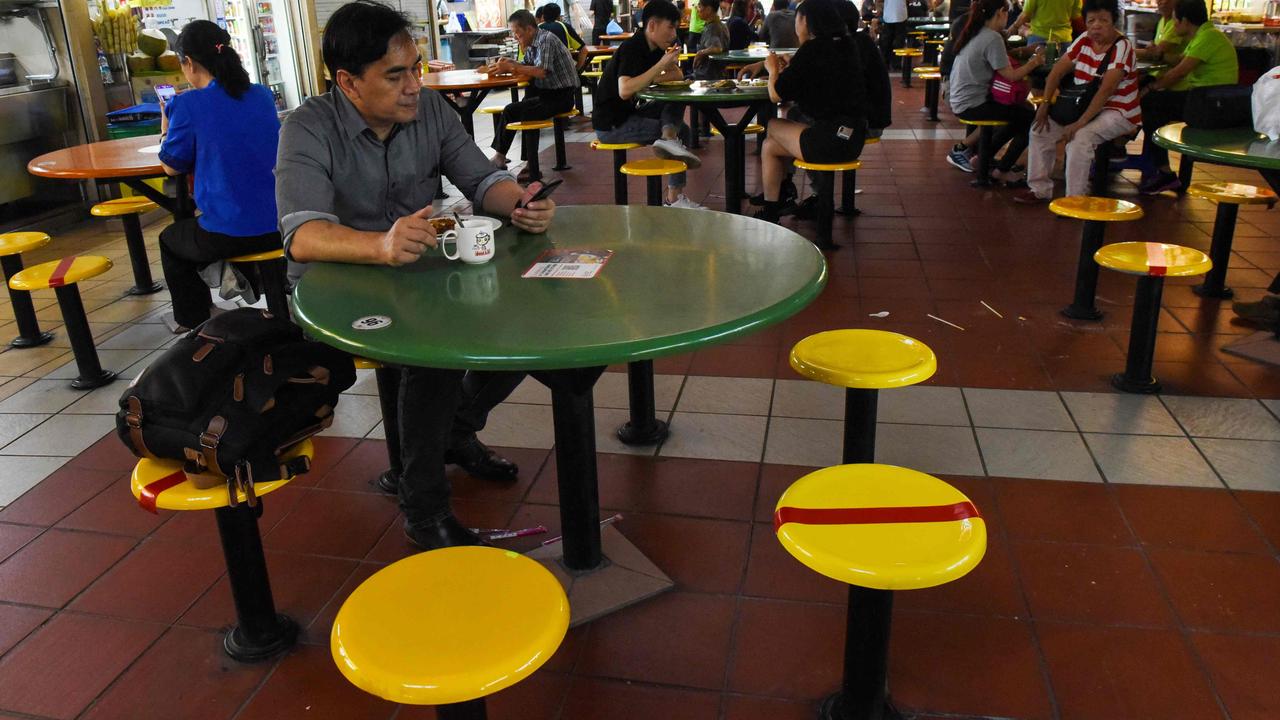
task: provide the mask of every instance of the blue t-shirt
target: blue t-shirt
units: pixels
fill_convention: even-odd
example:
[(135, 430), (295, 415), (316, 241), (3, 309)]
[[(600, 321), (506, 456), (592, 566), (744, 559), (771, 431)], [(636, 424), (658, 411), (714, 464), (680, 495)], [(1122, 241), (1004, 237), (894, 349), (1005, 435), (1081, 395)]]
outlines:
[(233, 98), (214, 81), (204, 88), (186, 92), (173, 98), (166, 107), (169, 120), (167, 132), (158, 156), (165, 165), (182, 172), (194, 172), (194, 199), (201, 212), (198, 222), (206, 231), (239, 237), (257, 236), (277, 231), (277, 216), (275, 200), (274, 170), (280, 125), (272, 93), (262, 85), (252, 84), (239, 99)]

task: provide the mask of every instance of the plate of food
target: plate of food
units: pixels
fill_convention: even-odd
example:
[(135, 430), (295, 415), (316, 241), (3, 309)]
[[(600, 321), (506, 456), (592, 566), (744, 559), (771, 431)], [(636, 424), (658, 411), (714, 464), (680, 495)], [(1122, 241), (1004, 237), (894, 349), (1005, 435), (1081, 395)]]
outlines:
[(669, 89), (681, 89), (690, 87), (694, 82), (690, 80), (672, 80), (670, 81), (665, 81), (657, 83), (658, 87)]
[(735, 80), (725, 79), (706, 83), (705, 87), (708, 92), (735, 92), (738, 88), (738, 84)]

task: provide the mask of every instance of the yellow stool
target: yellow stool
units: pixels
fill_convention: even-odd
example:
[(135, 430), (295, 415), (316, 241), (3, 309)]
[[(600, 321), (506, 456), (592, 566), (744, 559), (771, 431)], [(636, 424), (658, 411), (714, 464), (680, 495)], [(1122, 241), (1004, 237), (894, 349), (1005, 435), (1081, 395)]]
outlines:
[(901, 79), (903, 87), (910, 88), (913, 58), (922, 57), (924, 53), (921, 48), (911, 47), (900, 48), (894, 49), (893, 53), (900, 58), (902, 68), (901, 73)]
[(139, 216), (144, 213), (160, 209), (156, 203), (142, 196), (132, 196), (101, 202), (91, 207), (91, 214), (96, 217), (119, 217), (123, 224), (126, 243), (130, 258), (135, 282), (134, 286), (127, 291), (129, 295), (142, 295), (155, 293), (162, 289), (163, 285), (152, 278)]
[(1157, 333), (1164, 277), (1191, 277), (1201, 275), (1209, 271), (1213, 264), (1209, 257), (1199, 250), (1171, 244), (1140, 242), (1125, 242), (1102, 246), (1093, 257), (1101, 267), (1138, 276), (1125, 372), (1112, 375), (1112, 385), (1121, 391), (1137, 393), (1155, 393), (1160, 391), (1160, 382), (1151, 374)]
[(491, 117), (492, 124), (495, 138), (501, 133), (501, 116), (505, 109), (505, 106), (494, 106), (490, 107), (480, 108), (477, 112), (483, 115), (487, 115)]
[(900, 718), (889, 698), (887, 668), (894, 591), (935, 587), (961, 578), (979, 564), (986, 552), (987, 530), (978, 510), (966, 496), (942, 480), (910, 469), (878, 464), (848, 464), (819, 470), (799, 479), (786, 490), (775, 507), (774, 526), (779, 542), (798, 561), (818, 573), (849, 586), (842, 689), (824, 702), (819, 718)]
[[(743, 135), (754, 135), (763, 133), (765, 129), (763, 125), (755, 123), (749, 123), (743, 131)], [(718, 136), (722, 135), (717, 128), (713, 127), (711, 131), (712, 135)]]
[(645, 177), (647, 181), (647, 205), (658, 207), (663, 206), (662, 187), (662, 177), (683, 173), (687, 171), (687, 166), (683, 161), (655, 158), (626, 162), (619, 170), (624, 175)]
[(934, 38), (929, 38), (924, 40), (924, 52), (923, 61), (931, 65), (939, 61), (939, 55), (946, 43), (946, 39)]
[(266, 299), (269, 313), (282, 318), (291, 318), (288, 301), (287, 280), (287, 265), (283, 248), (229, 258), (228, 262), (235, 264), (243, 264), (251, 266), (256, 273)]
[(928, 111), (928, 119), (935, 122), (939, 121), (938, 112), (940, 93), (940, 82), (941, 78), (940, 67), (931, 65), (923, 65), (913, 69), (912, 73), (916, 77), (925, 80), (925, 107)]
[(389, 465), (388, 469), (380, 474), (376, 482), (377, 487), (384, 492), (393, 495), (398, 494), (398, 483), (402, 473), (401, 454), (401, 446), (398, 421), (398, 396), (401, 372), (399, 367), (385, 365), (378, 361), (361, 357), (353, 357), (354, 365), (357, 370), (373, 370), (375, 374)]
[(42, 232), (13, 232), (0, 234), (0, 261), (14, 313), (18, 334), (9, 344), (15, 348), (26, 348), (39, 346), (50, 342), (54, 336), (51, 332), (41, 331), (29, 292), (8, 287), (8, 280), (25, 268), (20, 254), (41, 248), (52, 242), (50, 236)]
[(242, 485), (234, 480), (210, 474), (186, 474), (180, 461), (142, 459), (136, 464), (131, 477), (131, 491), (143, 508), (154, 513), (158, 509), (181, 511), (214, 510), (227, 569), (227, 575), (237, 614), (236, 624), (223, 635), (223, 648), (229, 656), (240, 662), (262, 661), (285, 651), (296, 643), (298, 625), (286, 615), (276, 613), (257, 521), (261, 513), (261, 498), (285, 485), (295, 476), (309, 470), (315, 447), (309, 439), (298, 443), (281, 455), (281, 479)]
[(1225, 285), (1239, 206), (1249, 204), (1266, 204), (1270, 210), (1277, 203), (1277, 195), (1269, 189), (1234, 183), (1193, 183), (1186, 189), (1189, 195), (1214, 202), (1217, 206), (1212, 242), (1209, 253), (1214, 267), (1206, 274), (1203, 284), (1194, 287), (1193, 291), (1204, 297), (1231, 298), (1235, 293)]
[[(410, 705), (434, 705), (440, 720), (484, 720), (485, 697), (523, 681), (551, 658), (568, 632), (569, 602), (558, 580), (538, 562), (511, 551), (475, 546), (451, 547), (413, 555), (383, 568), (357, 587), (342, 605), (333, 623), (330, 640), (331, 655), (341, 674), (356, 687), (391, 702)], [(405, 612), (407, 602), (414, 611)]]
[(565, 136), (568, 120), (580, 115), (580, 111), (575, 107), (566, 112), (560, 113), (553, 117), (556, 164), (552, 169), (558, 172), (572, 169), (567, 160)]
[(880, 389), (900, 388), (926, 381), (937, 371), (937, 360), (932, 350), (922, 342), (898, 333), (868, 329), (841, 329), (814, 334), (803, 339), (794, 346), (790, 354), (790, 365), (799, 374), (813, 381), (846, 388), (846, 395), (842, 460), (845, 464), (874, 462), (878, 393)]
[(974, 187), (984, 188), (991, 186), (991, 168), (994, 158), (994, 154), (997, 149), (993, 141), (994, 128), (1008, 126), (1007, 121), (999, 120), (968, 120), (961, 118), (957, 118), (961, 124), (979, 128), (979, 140), (978, 155), (980, 166), (976, 172), (977, 178), (970, 183)]
[(538, 149), (540, 130), (554, 128), (554, 122), (550, 120), (528, 120), (506, 124), (506, 130), (521, 133), (522, 157), (526, 163), (529, 181), (537, 181), (543, 177), (539, 167)]
[(1094, 254), (1102, 247), (1106, 222), (1127, 222), (1141, 219), (1144, 215), (1142, 208), (1128, 201), (1100, 197), (1080, 196), (1071, 196), (1053, 200), (1049, 206), (1050, 211), (1059, 216), (1083, 220), (1083, 225), (1073, 301), (1059, 312), (1071, 319), (1097, 321), (1104, 316), (1096, 307), (1095, 299), (1098, 276), (1098, 267), (1094, 260)]
[(613, 167), (615, 205), (628, 205), (628, 191), (626, 178), (621, 169), (627, 162), (626, 152), (643, 146), (637, 143), (605, 143), (595, 140), (590, 143), (589, 147), (593, 150), (608, 151), (612, 153)]
[(836, 250), (839, 246), (832, 240), (832, 229), (835, 211), (834, 198), (835, 177), (837, 173), (843, 173), (842, 202), (842, 213), (853, 215), (861, 214), (855, 207), (856, 179), (856, 172), (862, 164), (857, 160), (841, 163), (811, 163), (797, 158), (793, 163), (795, 168), (806, 170), (814, 176), (818, 191), (817, 226), (817, 246), (824, 250)]
[(37, 265), (20, 271), (8, 279), (9, 289), (27, 292), (52, 288), (58, 301), (65, 328), (78, 367), (78, 377), (71, 382), (71, 388), (81, 390), (92, 389), (113, 382), (116, 372), (102, 369), (77, 285), (80, 281), (94, 277), (106, 272), (112, 268), (113, 262), (104, 256), (81, 256), (71, 256)]

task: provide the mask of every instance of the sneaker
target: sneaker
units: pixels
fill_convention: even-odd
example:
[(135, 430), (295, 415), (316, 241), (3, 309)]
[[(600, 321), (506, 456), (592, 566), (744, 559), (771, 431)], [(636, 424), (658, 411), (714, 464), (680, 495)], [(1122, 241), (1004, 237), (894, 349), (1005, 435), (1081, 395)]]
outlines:
[(702, 161), (678, 140), (668, 139), (659, 139), (652, 144), (655, 154), (664, 159), (671, 159), (683, 161), (690, 170), (700, 167)]
[(1036, 205), (1048, 203), (1051, 199), (1047, 198), (1041, 198), (1028, 188), (1014, 195), (1013, 199), (1015, 203), (1030, 205)]
[(1245, 321), (1259, 325), (1268, 326), (1280, 325), (1280, 296), (1270, 294), (1255, 302), (1233, 302), (1232, 308), (1237, 317)]
[(690, 209), (702, 209), (704, 207), (691, 200), (683, 194), (680, 194), (675, 201), (665, 204), (666, 207)]
[[(953, 148), (947, 155), (946, 160), (952, 166), (966, 173), (973, 173), (974, 169), (970, 161), (970, 158), (966, 150)], [(957, 146), (961, 148), (964, 146)]]
[(1181, 189), (1181, 184), (1176, 174), (1171, 172), (1159, 172), (1139, 184), (1139, 193), (1146, 195), (1151, 195), (1166, 191), (1176, 191)]

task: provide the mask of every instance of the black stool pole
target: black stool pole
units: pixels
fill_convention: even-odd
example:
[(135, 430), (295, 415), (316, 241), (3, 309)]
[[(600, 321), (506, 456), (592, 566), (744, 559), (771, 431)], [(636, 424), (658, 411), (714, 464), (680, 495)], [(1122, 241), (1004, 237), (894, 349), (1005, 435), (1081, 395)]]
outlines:
[(274, 316), (285, 319), (290, 319), (291, 315), (287, 298), (286, 286), (287, 280), (287, 261), (283, 258), (279, 258), (257, 262), (258, 274), (267, 302), (268, 309)]
[(296, 623), (286, 616), (276, 613), (257, 521), (263, 504), (260, 499), (256, 508), (250, 508), (246, 502), (233, 507), (220, 507), (215, 513), (238, 623), (224, 635), (224, 649), (230, 657), (241, 662), (253, 662), (267, 659), (291, 647), (296, 641), (298, 630)]
[(655, 175), (646, 177), (647, 185), (647, 205), (660, 208), (663, 204), (662, 189), (662, 176)]
[(1061, 310), (1061, 314), (1069, 318), (1081, 320), (1100, 320), (1104, 315), (1096, 308), (1095, 300), (1099, 269), (1094, 259), (1095, 253), (1102, 247), (1105, 228), (1105, 223), (1098, 221), (1084, 221), (1077, 270), (1074, 297), (1072, 303)]
[(399, 432), (398, 397), (402, 370), (398, 367), (384, 367), (374, 370), (383, 422), (385, 441), (388, 456), (389, 468), (380, 475), (377, 481), (380, 489), (389, 493), (396, 493), (402, 472), (401, 455), (401, 444)]
[(565, 134), (568, 119), (561, 117), (553, 118), (556, 162), (552, 169), (556, 171), (564, 171), (572, 168), (567, 161)]
[(979, 161), (981, 166), (978, 171), (978, 177), (970, 184), (976, 187), (989, 187), (991, 183), (991, 167), (995, 150), (993, 143), (993, 126), (985, 125), (980, 127), (978, 153)]
[(524, 154), (526, 162), (526, 167), (529, 172), (529, 181), (534, 181), (541, 180), (543, 176), (540, 170), (538, 155), (539, 130), (524, 130), (522, 133), (522, 153)]
[(1219, 202), (1217, 210), (1209, 255), (1213, 265), (1205, 276), (1203, 283), (1192, 288), (1194, 292), (1202, 297), (1225, 298), (1232, 298), (1234, 291), (1224, 285), (1229, 266), (1234, 231), (1238, 213), (1238, 205)]
[(620, 205), (628, 205), (628, 195), (627, 178), (621, 171), (622, 166), (626, 163), (626, 150), (612, 150), (614, 165), (614, 184), (615, 204)]
[(928, 121), (939, 122), (938, 112), (940, 89), (940, 82), (938, 79), (930, 78), (926, 80), (925, 91), (926, 107), (930, 110), (927, 117)]
[(64, 321), (64, 327), (71, 344), (79, 375), (71, 384), (74, 389), (83, 390), (93, 389), (112, 382), (116, 376), (115, 372), (102, 369), (79, 293), (75, 284), (56, 287), (55, 292)]
[(453, 704), (437, 706), (436, 711), (440, 720), (487, 720), (486, 706), (483, 698)]
[(821, 171), (812, 173), (822, 184), (819, 194), (817, 225), (818, 247), (825, 250), (832, 250), (838, 247), (832, 240), (832, 231), (834, 211), (834, 186), (836, 178), (834, 172)]
[(143, 236), (140, 219), (136, 213), (121, 216), (128, 251), (135, 281), (135, 285), (126, 292), (131, 295), (142, 295), (155, 293), (163, 289), (163, 285), (152, 278)]
[(842, 460), (843, 464), (866, 463), (874, 463), (875, 449), (878, 400), (878, 389), (847, 388), (846, 392), (843, 453)]
[(594, 408), (592, 387), (604, 368), (587, 368), (546, 373), (552, 393), (552, 403), (561, 523), (563, 536), (563, 563), (571, 571), (584, 571), (598, 568), (603, 561), (600, 528), (599, 492), (596, 459)]
[(911, 83), (912, 67), (911, 56), (907, 55), (903, 55), (901, 58), (901, 81), (904, 88), (911, 88)]
[(843, 681), (841, 692), (827, 699), (822, 706), (820, 717), (824, 720), (894, 720), (901, 717), (889, 702), (887, 682), (888, 660), (893, 598), (891, 591), (864, 588), (850, 585), (849, 592)]
[(1110, 162), (1111, 142), (1107, 141), (1099, 144), (1095, 150), (1093, 161), (1093, 177), (1090, 189), (1090, 194), (1096, 197), (1106, 197), (1110, 184)]
[(19, 335), (10, 342), (11, 347), (26, 348), (42, 345), (52, 340), (53, 336), (52, 332), (41, 332), (29, 292), (9, 288), (8, 281), (11, 277), (24, 269), (20, 254), (0, 256), (0, 262), (14, 313)]
[(1160, 391), (1160, 383), (1152, 375), (1152, 370), (1163, 284), (1163, 277), (1153, 276), (1141, 276), (1138, 280), (1135, 296), (1134, 313), (1130, 331), (1130, 339), (1125, 372), (1112, 377), (1113, 386), (1125, 392), (1142, 393), (1154, 393)]
[(856, 198), (857, 170), (850, 170), (842, 171), (841, 205), (838, 210), (839, 214), (850, 216), (857, 216), (862, 213), (856, 206)]
[(666, 438), (668, 434), (668, 424), (656, 418), (653, 362), (649, 360), (628, 363), (628, 381), (630, 420), (617, 430), (617, 436), (624, 444), (636, 446), (652, 445)]

